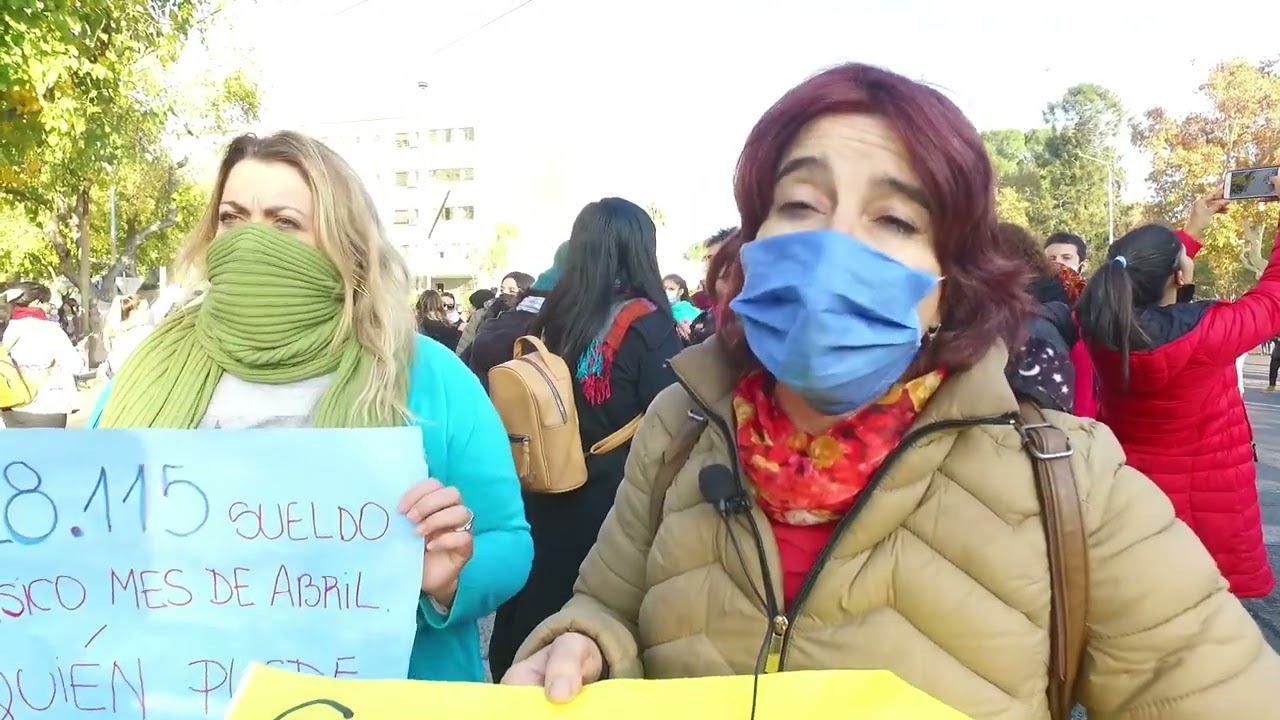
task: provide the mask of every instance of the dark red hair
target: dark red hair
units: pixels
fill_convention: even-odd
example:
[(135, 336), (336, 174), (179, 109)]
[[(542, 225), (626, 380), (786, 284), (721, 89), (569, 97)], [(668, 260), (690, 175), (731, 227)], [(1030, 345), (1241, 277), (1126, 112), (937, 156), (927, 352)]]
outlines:
[(823, 71), (790, 90), (767, 111), (751, 130), (737, 164), (734, 192), (741, 219), (740, 230), (713, 259), (708, 268), (708, 288), (723, 273), (730, 289), (720, 301), (717, 332), (733, 357), (745, 367), (757, 364), (744, 339), (741, 324), (726, 305), (741, 291), (744, 277), (738, 253), (743, 244), (754, 240), (772, 205), (775, 174), (786, 151), (803, 127), (819, 117), (847, 112), (877, 115), (895, 129), (932, 204), (931, 222), (935, 232), (935, 250), (943, 272), (941, 329), (918, 358), (910, 373), (941, 367), (962, 371), (977, 362), (997, 340), (1003, 340), (1012, 351), (1020, 346), (1032, 302), (1025, 289), (1025, 270), (1019, 260), (998, 251), (993, 172), (980, 135), (957, 106), (935, 89), (878, 67), (849, 63)]

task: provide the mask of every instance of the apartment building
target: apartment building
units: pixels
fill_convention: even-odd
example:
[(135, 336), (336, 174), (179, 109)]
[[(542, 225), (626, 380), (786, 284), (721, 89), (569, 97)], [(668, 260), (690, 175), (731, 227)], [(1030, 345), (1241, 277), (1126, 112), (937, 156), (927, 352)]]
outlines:
[(387, 117), (316, 124), (304, 130), (325, 142), (345, 158), (359, 174), (374, 199), (391, 241), (404, 255), (415, 278), (416, 289), (439, 287), (453, 291), (469, 290), (476, 283), (479, 260), (494, 226), (480, 195), (485, 179), (477, 168), (479, 157), (476, 126), (462, 123), (429, 123), (413, 117)]

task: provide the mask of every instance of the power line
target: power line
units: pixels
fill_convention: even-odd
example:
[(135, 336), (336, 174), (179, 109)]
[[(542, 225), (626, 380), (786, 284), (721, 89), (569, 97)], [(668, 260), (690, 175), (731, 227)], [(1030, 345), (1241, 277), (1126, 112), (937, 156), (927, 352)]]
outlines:
[(334, 17), (335, 16), (341, 15), (347, 12), (357, 8), (369, 2), (369, 0), (358, 0), (358, 1), (334, 13)]
[[(533, 0), (524, 0), (523, 2), (492, 18), (484, 23), (429, 53), (427, 57), (432, 57), (445, 51), (471, 37), (493, 24), (533, 2)], [(333, 13), (334, 17), (341, 15), (367, 4), (371, 0), (359, 0)]]
[[(431, 52), (427, 57), (433, 57), (468, 39), (481, 31), (533, 2), (533, 0), (524, 0), (521, 3), (511, 8), (470, 31), (460, 36)], [(356, 4), (358, 5), (369, 0), (361, 0)]]

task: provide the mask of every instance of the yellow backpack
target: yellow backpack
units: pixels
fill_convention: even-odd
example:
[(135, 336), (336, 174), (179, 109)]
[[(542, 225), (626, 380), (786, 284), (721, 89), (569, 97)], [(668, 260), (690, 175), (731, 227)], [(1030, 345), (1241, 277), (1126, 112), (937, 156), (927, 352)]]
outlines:
[(39, 385), (26, 378), (12, 357), (9, 346), (0, 345), (0, 409), (10, 409), (28, 404), (33, 400)]

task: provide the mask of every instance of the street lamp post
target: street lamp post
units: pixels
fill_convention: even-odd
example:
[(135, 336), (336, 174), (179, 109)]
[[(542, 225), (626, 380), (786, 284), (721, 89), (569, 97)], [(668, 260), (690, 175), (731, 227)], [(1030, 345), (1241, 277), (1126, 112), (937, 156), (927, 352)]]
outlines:
[(1082, 158), (1104, 165), (1107, 171), (1107, 205), (1108, 227), (1108, 244), (1114, 243), (1115, 239), (1114, 208), (1114, 160), (1105, 160), (1083, 153), (1079, 153)]
[[(418, 144), (414, 149), (417, 158), (412, 172), (419, 176), (415, 179), (421, 188), (419, 192), (425, 201), (420, 209), (431, 207), (429, 185), (427, 179), (429, 169), (423, 161), (427, 152), (426, 147), (429, 142), (430, 129), (427, 120), (427, 114), (425, 108), (427, 102), (425, 94), (429, 89), (429, 83), (425, 81), (417, 81), (416, 86), (419, 91), (419, 101), (416, 105), (418, 109)], [(414, 254), (418, 260), (429, 253), (431, 248), (431, 232), (429, 231), (425, 240), (414, 244)], [(430, 269), (427, 269), (427, 289), (433, 289), (433, 279)], [(421, 222), (423, 213), (419, 212), (418, 222)], [(415, 233), (421, 228), (419, 224), (415, 229)], [(433, 231), (435, 223), (431, 226)], [(428, 262), (427, 267), (432, 267)]]

